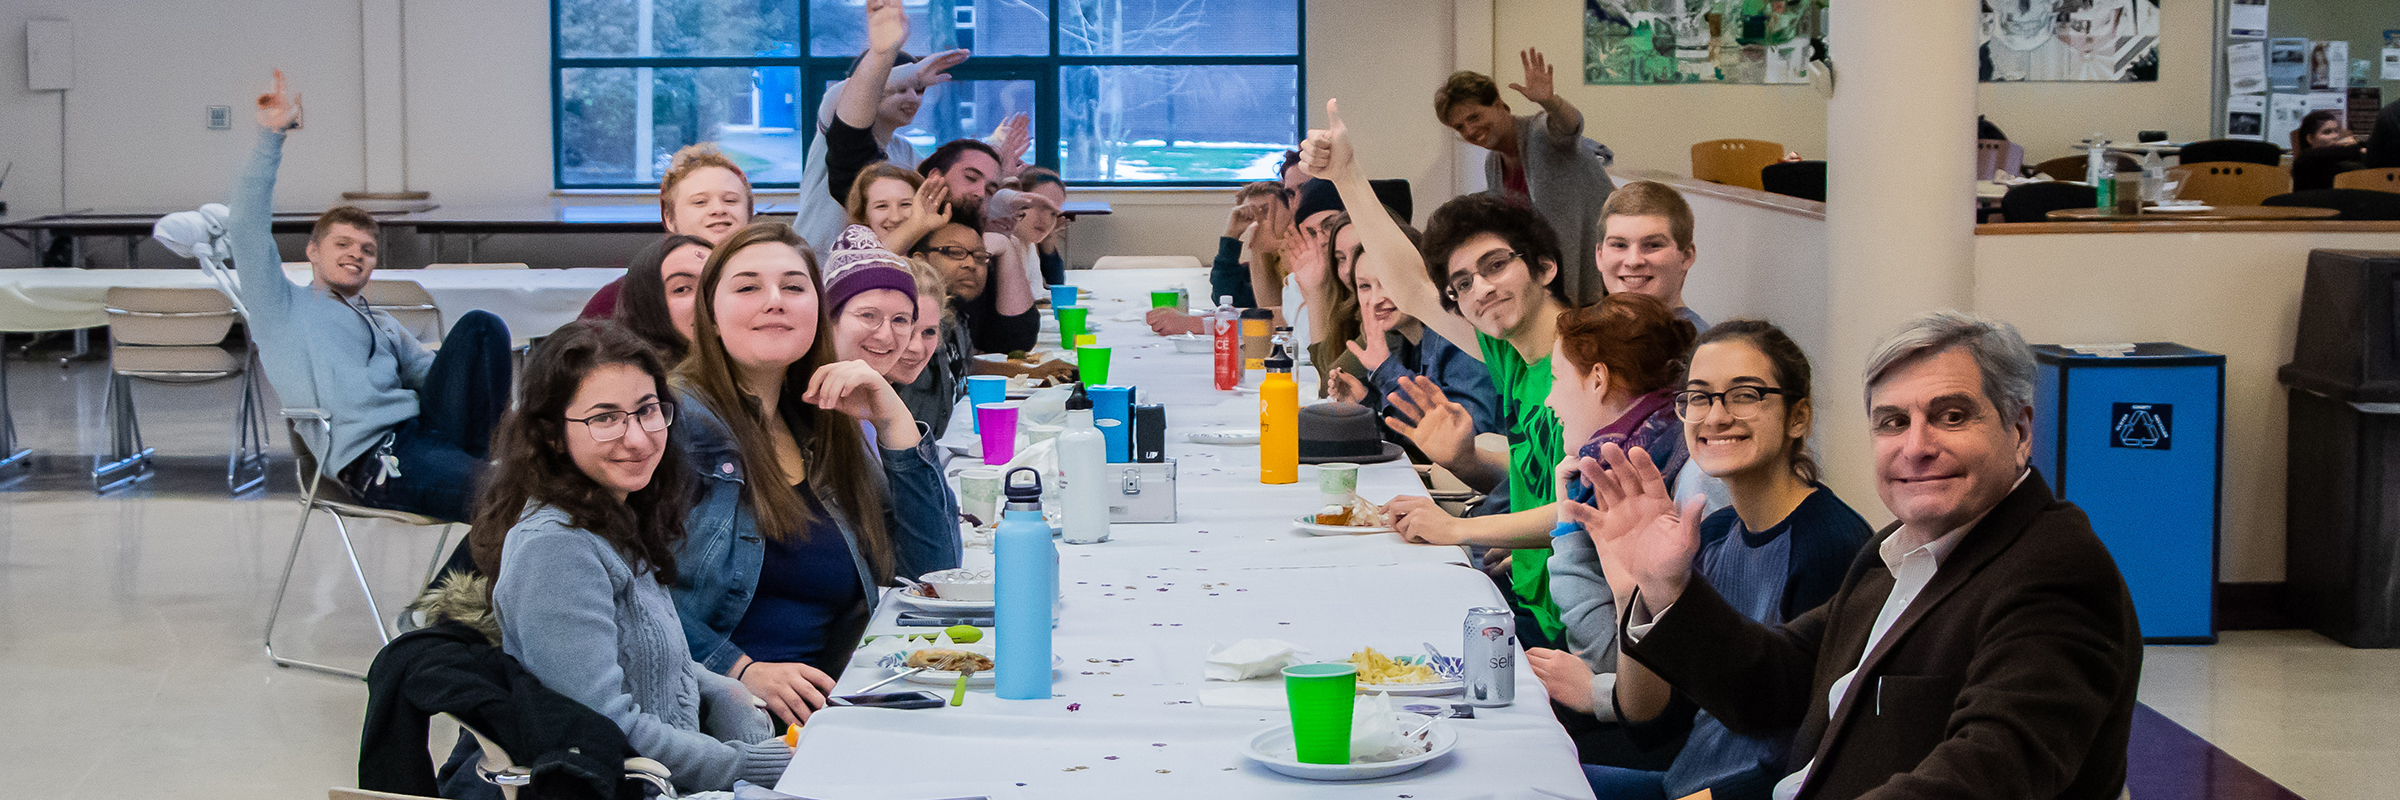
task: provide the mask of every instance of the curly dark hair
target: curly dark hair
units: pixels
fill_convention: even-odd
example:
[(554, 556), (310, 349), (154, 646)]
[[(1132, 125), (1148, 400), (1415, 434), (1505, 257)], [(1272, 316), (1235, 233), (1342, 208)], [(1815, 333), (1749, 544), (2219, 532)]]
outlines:
[[(1496, 235), (1522, 256), (1527, 269), (1537, 271), (1545, 265), (1553, 272), (1545, 283), (1550, 296), (1562, 305), (1571, 305), (1564, 292), (1561, 249), (1554, 229), (1535, 212), (1485, 193), (1457, 196), (1436, 209), (1428, 221), (1420, 248), (1427, 273), (1437, 290), (1449, 284), (1449, 258), (1470, 239), (1483, 234)], [(1439, 291), (1445, 310), (1458, 311), (1457, 302), (1444, 291)]]
[(686, 468), (678, 447), (662, 441), (660, 460), (648, 485), (619, 501), (575, 465), (567, 448), (568, 425), (564, 413), (587, 376), (602, 366), (626, 365), (638, 368), (651, 378), (660, 401), (671, 403), (667, 369), (658, 353), (644, 340), (610, 321), (579, 321), (556, 330), (528, 355), (522, 379), (522, 402), (503, 419), (492, 439), (489, 483), (481, 493), (468, 536), (470, 551), (479, 572), (498, 577), (505, 538), (532, 502), (565, 511), (573, 525), (602, 538), (636, 571), (653, 571), (662, 584), (672, 584), (676, 575), (676, 550), (684, 535), (689, 500)]

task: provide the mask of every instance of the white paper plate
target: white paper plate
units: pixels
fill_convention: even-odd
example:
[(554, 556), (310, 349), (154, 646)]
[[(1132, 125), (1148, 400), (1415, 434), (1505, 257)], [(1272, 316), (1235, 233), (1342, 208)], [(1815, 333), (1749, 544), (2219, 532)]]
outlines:
[(1463, 690), (1463, 682), (1458, 680), (1446, 680), (1429, 683), (1409, 684), (1358, 684), (1358, 691), (1362, 694), (1388, 694), (1394, 696), (1438, 696), (1458, 693)]
[(1306, 514), (1294, 519), (1294, 529), (1317, 536), (1360, 535), (1396, 532), (1394, 528), (1386, 526), (1363, 527), (1327, 525), (1314, 522), (1315, 514)]
[[(1242, 754), (1270, 770), (1296, 778), (1324, 781), (1348, 781), (1374, 779), (1408, 772), (1449, 753), (1457, 745), (1457, 733), (1444, 724), (1438, 722), (1426, 732), (1430, 745), (1426, 753), (1387, 762), (1340, 765), (1305, 764), (1294, 760), (1291, 754), (1291, 734), (1289, 725), (1277, 726), (1254, 734), (1244, 743)], [(1422, 725), (1430, 718), (1424, 715), (1395, 711), (1395, 722), (1403, 734)]]
[(938, 598), (927, 598), (920, 595), (915, 587), (903, 587), (893, 592), (892, 596), (910, 605), (931, 610), (991, 610), (995, 608), (995, 601), (979, 601)]
[[(957, 684), (960, 673), (953, 671), (929, 670), (913, 673), (902, 679), (907, 682), (930, 686), (953, 687)], [(896, 672), (908, 669), (905, 665), (908, 655), (920, 649), (928, 649), (937, 646), (930, 645), (898, 652), (883, 659), (882, 665)], [(997, 681), (992, 671), (976, 672), (966, 680), (968, 687), (990, 688)], [(992, 646), (980, 642), (975, 644), (953, 644), (939, 647), (978, 653), (989, 657), (995, 654)], [(1054, 654), (1053, 661), (1054, 674), (1063, 664), (1063, 658)]]
[(1226, 430), (1214, 430), (1194, 431), (1187, 434), (1189, 440), (1196, 443), (1220, 445), (1245, 445), (1260, 443), (1260, 431), (1253, 429), (1228, 429)]
[(2215, 210), (2214, 206), (2202, 205), (2179, 205), (2177, 206), (2156, 206), (2145, 208), (2143, 213), (2195, 213), (2206, 212)]

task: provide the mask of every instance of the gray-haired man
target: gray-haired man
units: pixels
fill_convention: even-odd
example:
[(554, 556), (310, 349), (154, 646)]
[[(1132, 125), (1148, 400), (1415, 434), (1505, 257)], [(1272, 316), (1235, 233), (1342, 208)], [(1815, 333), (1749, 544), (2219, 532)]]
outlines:
[(2081, 510), (2055, 498), (2029, 466), (2034, 366), (2031, 351), (2009, 324), (1945, 310), (1918, 317), (1877, 347), (1865, 373), (1878, 494), (1898, 521), (1880, 533), (1828, 604), (1780, 627), (1761, 626), (1731, 608), (1689, 569), (1697, 541), (1698, 508), (1675, 508), (1645, 456), (1606, 449), (1610, 469), (1585, 461), (1601, 501), (1584, 518), (1611, 574), (1629, 576), (1623, 646), (1640, 668), (1620, 671), (1617, 694), (1681, 691), (1738, 733), (1798, 728), (1774, 798), (1920, 797), (2115, 799), (2123, 788), (2128, 734), (2141, 660), (2139, 629), (2123, 579)]

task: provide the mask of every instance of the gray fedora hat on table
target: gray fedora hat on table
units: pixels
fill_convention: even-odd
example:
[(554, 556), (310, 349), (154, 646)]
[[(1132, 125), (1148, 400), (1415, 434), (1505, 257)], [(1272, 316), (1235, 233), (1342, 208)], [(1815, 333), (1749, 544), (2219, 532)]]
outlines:
[(1382, 422), (1373, 411), (1360, 404), (1336, 401), (1329, 401), (1299, 408), (1297, 422), (1299, 463), (1308, 464), (1341, 463), (1379, 463), (1401, 458), (1404, 454), (1401, 446), (1383, 440), (1380, 434)]

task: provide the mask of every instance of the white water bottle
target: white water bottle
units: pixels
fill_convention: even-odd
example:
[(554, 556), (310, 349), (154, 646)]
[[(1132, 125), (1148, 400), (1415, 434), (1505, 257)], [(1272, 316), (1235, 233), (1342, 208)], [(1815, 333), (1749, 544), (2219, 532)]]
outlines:
[(1110, 535), (1106, 447), (1104, 435), (1095, 426), (1093, 406), (1082, 385), (1078, 383), (1066, 403), (1067, 423), (1057, 439), (1058, 461), (1061, 473), (1062, 541), (1071, 544), (1094, 544), (1107, 541)]

